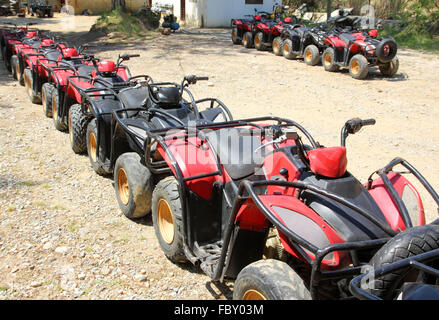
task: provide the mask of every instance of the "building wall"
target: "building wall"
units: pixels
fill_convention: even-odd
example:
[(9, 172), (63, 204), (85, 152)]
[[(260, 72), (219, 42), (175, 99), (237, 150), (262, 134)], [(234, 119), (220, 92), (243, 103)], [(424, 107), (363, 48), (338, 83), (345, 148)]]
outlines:
[[(111, 10), (111, 0), (66, 0), (66, 4), (67, 3), (72, 6), (75, 10), (75, 14), (80, 14), (86, 9), (92, 14), (99, 14), (105, 11)], [(125, 0), (127, 9), (132, 11), (137, 10), (145, 6), (148, 0)]]

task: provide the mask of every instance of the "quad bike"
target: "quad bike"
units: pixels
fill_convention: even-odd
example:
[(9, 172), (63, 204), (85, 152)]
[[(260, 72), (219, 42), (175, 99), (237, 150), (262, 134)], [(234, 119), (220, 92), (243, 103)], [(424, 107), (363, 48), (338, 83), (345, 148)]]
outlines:
[[(273, 117), (265, 117), (177, 128), (171, 132), (165, 129), (146, 132), (147, 139), (142, 138), (148, 175), (160, 173), (163, 177), (154, 188), (151, 202), (153, 223), (158, 241), (166, 256), (173, 262), (189, 261), (198, 266), (215, 281), (223, 281), (228, 278), (235, 279), (234, 299), (336, 299), (350, 297), (349, 281), (361, 272), (362, 266), (370, 261), (379, 249), (402, 230), (425, 224), (425, 216), (421, 198), (412, 183), (401, 173), (392, 169), (401, 164), (425, 187), (439, 206), (439, 196), (421, 174), (406, 161), (398, 158), (377, 172), (380, 178), (372, 179), (372, 175), (364, 186), (347, 169), (346, 138), (366, 125), (374, 124), (375, 120), (352, 119), (346, 122), (342, 130), (340, 147), (323, 147), (299, 124), (290, 120)], [(390, 282), (381, 290), (383, 295), (394, 284)], [(305, 146), (300, 135), (304, 136), (311, 144)], [(266, 250), (269, 239), (273, 250)]]
[(281, 50), (282, 46), (279, 46), (279, 40), (282, 33), (285, 27), (285, 25), (289, 25), (293, 24), (293, 17), (286, 17), (286, 18), (277, 22), (263, 22), (257, 23), (255, 27), (254, 46), (258, 51), (264, 50), (270, 47), (273, 47), (273, 51), (276, 55)]
[(10, 29), (4, 29), (1, 35), (1, 41), (0, 39), (1, 47), (2, 57), (4, 61), (6, 69), (10, 72), (12, 72), (11, 62), (11, 58), (13, 54), (13, 45), (21, 42), (25, 39), (31, 38), (38, 37), (40, 33), (38, 30), (30, 29), (29, 26), (36, 24), (32, 23), (29, 23), (24, 26), (18, 26), (12, 23), (8, 23), (6, 24), (14, 26)]
[(313, 66), (319, 64), (322, 52), (327, 48), (324, 41), (329, 31), (335, 28), (342, 30), (352, 30), (354, 26), (358, 23), (359, 19), (353, 19), (348, 16), (349, 12), (348, 11), (340, 10), (337, 16), (330, 18), (327, 22), (309, 27), (299, 23), (286, 25), (280, 36), (274, 39), (273, 44), (273, 52), (277, 55), (282, 55), (288, 59), (296, 59), (300, 57), (303, 57), (306, 64)]
[(54, 11), (54, 7), (46, 2), (45, 4), (40, 1), (35, 1), (29, 5), (31, 15), (33, 16), (36, 15), (40, 18), (44, 18), (46, 16), (50, 18), (53, 17)]
[(345, 30), (337, 28), (334, 31), (327, 35), (324, 41), (326, 48), (322, 55), (322, 63), (326, 71), (333, 72), (348, 66), (350, 75), (356, 79), (362, 79), (367, 78), (369, 67), (377, 66), (383, 75), (391, 77), (396, 74), (399, 67), (399, 61), (397, 56), (397, 45), (395, 41), (391, 36), (387, 37), (377, 38), (377, 30), (371, 30), (368, 32), (346, 32)]
[(60, 42), (49, 45), (45, 50), (40, 53), (30, 54), (28, 59), (24, 60), (23, 80), (26, 91), (31, 102), (37, 104), (42, 104), (47, 117), (51, 115), (51, 102), (54, 90), (47, 90), (56, 88), (61, 92), (65, 91), (68, 76), (75, 75), (80, 72), (86, 73), (91, 72), (93, 56), (83, 54), (83, 50), (87, 49), (87, 45), (80, 46), (79, 48), (72, 47), (64, 42)]
[[(145, 82), (126, 89), (120, 90), (117, 96), (123, 108), (112, 112), (112, 118), (94, 118), (89, 125), (87, 135), (87, 142), (90, 161), (94, 168), (99, 167), (98, 173), (113, 173), (117, 200), (122, 212), (129, 218), (138, 218), (150, 213), (152, 192), (155, 184), (161, 179), (162, 173), (160, 168), (155, 169), (155, 165), (161, 166), (160, 156), (157, 144), (150, 145), (150, 139), (149, 132), (157, 130), (172, 130), (194, 124), (198, 125), (233, 120), (231, 113), (221, 101), (215, 98), (207, 98), (196, 100), (187, 87), (201, 80), (207, 80), (207, 77), (192, 76), (185, 76), (181, 84), (173, 83), (155, 83)], [(151, 157), (160, 161), (153, 164), (154, 169), (149, 170), (145, 164)]]
[(39, 37), (25, 38), (22, 42), (13, 44), (11, 62), (10, 62), (14, 79), (18, 80), (20, 84), (24, 86), (24, 70), (27, 68), (34, 69), (33, 67), (37, 64), (37, 60), (42, 57), (49, 56), (57, 57), (61, 54), (60, 49), (55, 43), (56, 39), (57, 38), (40, 35)]
[[(412, 252), (403, 256), (406, 258), (399, 258), (387, 261), (385, 265), (381, 263), (378, 268), (371, 268), (371, 270), (356, 277), (350, 283), (350, 291), (357, 299), (366, 300), (382, 300), (382, 298), (404, 300), (439, 300), (439, 249), (432, 249), (431, 251), (427, 250), (423, 252)], [(417, 247), (412, 245), (420, 241), (425, 243), (421, 237), (429, 236), (429, 240), (434, 242), (438, 240), (438, 236), (439, 226), (429, 226), (429, 230), (421, 230), (411, 229), (403, 232), (390, 241), (380, 251), (385, 248), (386, 256), (390, 252), (398, 250), (404, 252)], [(391, 277), (400, 279), (401, 285), (388, 291), (386, 296), (375, 294), (376, 292), (380, 293), (379, 286)]]
[[(122, 65), (123, 62), (135, 57), (139, 57), (139, 54), (124, 54), (119, 56), (117, 62), (107, 61), (98, 62), (92, 59), (95, 69), (89, 76), (79, 75), (70, 76), (68, 79), (67, 92), (67, 97), (74, 97), (72, 104), (69, 108), (67, 119), (70, 139), (72, 150), (76, 153), (84, 153), (87, 151), (86, 140), (86, 135), (88, 124), (94, 117), (100, 118), (107, 114), (110, 115), (112, 110), (120, 107), (115, 99), (110, 99), (114, 94), (125, 87), (135, 84), (142, 78), (149, 80), (149, 76), (140, 75), (132, 78), (130, 71), (127, 66)], [(61, 114), (63, 109), (60, 107)], [(105, 89), (110, 89), (109, 92)]]
[(232, 31), (232, 40), (233, 44), (243, 44), (247, 48), (252, 48), (254, 45), (254, 36), (256, 33), (256, 25), (259, 23), (270, 23), (274, 21), (270, 18), (271, 14), (267, 12), (263, 11), (257, 11), (255, 8), (255, 15), (245, 15), (245, 18), (239, 19), (231, 19)]
[(319, 26), (315, 26), (310, 28), (300, 24), (295, 24), (291, 25), (286, 25), (280, 36), (275, 39), (277, 47), (283, 49), (274, 51), (278, 55), (282, 55), (288, 59), (296, 59), (300, 57), (303, 57), (306, 64), (314, 66), (320, 62), (320, 54), (325, 49), (323, 40), (324, 40), (326, 33), (325, 27)]

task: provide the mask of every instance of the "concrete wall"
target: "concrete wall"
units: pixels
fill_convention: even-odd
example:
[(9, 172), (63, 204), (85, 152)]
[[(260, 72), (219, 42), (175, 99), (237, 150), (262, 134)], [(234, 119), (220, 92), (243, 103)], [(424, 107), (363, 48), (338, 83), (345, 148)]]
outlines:
[[(230, 20), (233, 18), (241, 17), (246, 14), (253, 14), (256, 7), (259, 10), (271, 12), (274, 4), (275, 3), (281, 2), (281, 0), (264, 0), (262, 5), (255, 5), (245, 4), (245, 0), (186, 0), (186, 20), (184, 24), (186, 26), (203, 27), (225, 27), (230, 26)], [(153, 0), (153, 5), (157, 3), (166, 4), (172, 4), (174, 7), (174, 14), (181, 24), (180, 11), (180, 0)]]

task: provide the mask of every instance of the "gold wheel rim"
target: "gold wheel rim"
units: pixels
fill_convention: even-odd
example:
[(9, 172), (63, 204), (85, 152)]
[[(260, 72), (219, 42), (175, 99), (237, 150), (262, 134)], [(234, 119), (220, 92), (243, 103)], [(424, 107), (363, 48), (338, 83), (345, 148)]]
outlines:
[(57, 121), (58, 117), (57, 108), (57, 103), (56, 99), (53, 99), (52, 102), (52, 111), (54, 120)]
[(273, 49), (274, 51), (278, 51), (279, 46), (277, 42), (274, 42), (273, 45)]
[(284, 44), (283, 48), (284, 52), (289, 53), (289, 48), (288, 44)]
[(30, 80), (27, 75), (25, 72), (24, 79), (26, 90), (29, 96), (30, 96), (31, 90), (32, 90)]
[(46, 108), (46, 101), (45, 90), (42, 90), (42, 95), (41, 93), (42, 97), (42, 104), (44, 111)]
[(236, 31), (232, 31), (232, 38), (235, 42), (236, 38)]
[(248, 38), (244, 37), (243, 42), (246, 47), (247, 44), (247, 39)]
[(97, 144), (96, 139), (94, 133), (91, 132), (89, 135), (89, 147), (90, 157), (92, 158), (93, 162), (96, 162), (97, 158), (96, 153), (97, 148)]
[(158, 203), (158, 224), (161, 235), (163, 239), (167, 244), (171, 244), (174, 239), (174, 223), (171, 210), (169, 204), (165, 199), (161, 198)]
[(126, 205), (128, 204), (129, 200), (130, 191), (127, 176), (125, 171), (123, 168), (119, 168), (117, 176), (117, 180), (118, 190), (119, 197), (123, 204)]
[(17, 62), (16, 67), (16, 74), (17, 80), (20, 80), (20, 74), (19, 65)]
[(308, 62), (312, 61), (312, 54), (311, 50), (308, 49), (305, 54), (305, 58)]
[(324, 56), (324, 63), (326, 66), (330, 66), (332, 63), (332, 59), (330, 54), (328, 53), (327, 52)]
[(258, 47), (260, 43), (260, 39), (257, 37), (256, 36), (255, 43)]
[(359, 74), (360, 70), (360, 65), (358, 61), (354, 60), (353, 62), (352, 60), (351, 67), (352, 73), (356, 75)]
[(267, 299), (263, 294), (258, 291), (254, 289), (250, 289), (246, 291), (243, 297), (243, 300), (267, 300)]

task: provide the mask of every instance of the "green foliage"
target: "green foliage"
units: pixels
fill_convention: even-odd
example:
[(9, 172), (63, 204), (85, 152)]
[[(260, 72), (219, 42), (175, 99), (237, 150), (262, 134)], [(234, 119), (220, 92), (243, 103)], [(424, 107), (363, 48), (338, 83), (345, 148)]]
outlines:
[(132, 35), (143, 36), (149, 30), (158, 28), (159, 24), (159, 19), (160, 17), (145, 9), (139, 10), (132, 14), (126, 13), (121, 8), (103, 13), (92, 27), (92, 30), (100, 30), (106, 33), (117, 32), (122, 34), (125, 36), (134, 36)]

